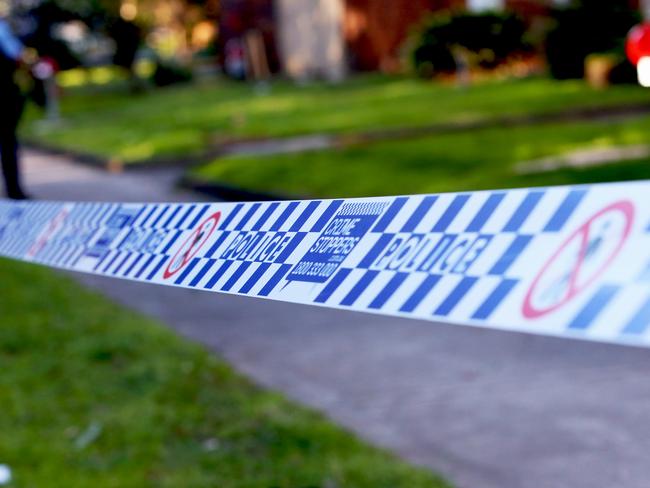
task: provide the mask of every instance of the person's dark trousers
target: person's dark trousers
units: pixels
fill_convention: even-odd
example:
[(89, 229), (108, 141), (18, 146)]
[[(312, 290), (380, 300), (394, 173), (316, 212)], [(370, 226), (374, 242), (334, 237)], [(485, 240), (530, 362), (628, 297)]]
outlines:
[(18, 143), (16, 132), (23, 106), (23, 100), (18, 90), (12, 90), (7, 93), (2, 98), (7, 101), (6, 110), (0, 110), (0, 155), (2, 163), (2, 168), (7, 196), (14, 199), (24, 199), (26, 196), (22, 189), (20, 182)]
[(2, 170), (5, 182), (6, 193), (9, 198), (24, 198), (24, 193), (22, 190), (20, 183), (18, 163), (18, 143), (15, 133), (11, 133), (3, 130), (0, 136), (0, 153), (2, 161)]

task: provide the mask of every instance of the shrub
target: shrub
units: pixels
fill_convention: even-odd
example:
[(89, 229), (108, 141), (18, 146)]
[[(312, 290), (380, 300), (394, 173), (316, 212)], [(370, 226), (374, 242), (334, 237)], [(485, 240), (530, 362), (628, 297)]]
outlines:
[(158, 60), (153, 76), (153, 83), (157, 86), (166, 86), (178, 83), (187, 82), (192, 80), (192, 72), (188, 69), (178, 64), (167, 61), (162, 61)]
[(584, 66), (585, 60), (589, 54), (598, 53), (611, 53), (623, 56), (625, 38), (627, 33), (634, 25), (640, 21), (640, 14), (635, 10), (630, 8), (622, 2), (595, 0), (581, 0), (571, 5), (567, 8), (553, 10), (551, 16), (555, 23), (554, 28), (549, 32), (546, 42), (546, 53), (551, 75), (558, 79), (579, 78), (584, 77)]
[(415, 69), (422, 76), (429, 76), (434, 74), (454, 71), (457, 66), (457, 60), (454, 55), (455, 50), (462, 50), (475, 63), (485, 68), (494, 68), (515, 54), (530, 51), (531, 47), (526, 41), (527, 27), (523, 20), (512, 13), (491, 13), (475, 14), (463, 12), (454, 14), (446, 13), (437, 14), (430, 17), (416, 36), (412, 57)]

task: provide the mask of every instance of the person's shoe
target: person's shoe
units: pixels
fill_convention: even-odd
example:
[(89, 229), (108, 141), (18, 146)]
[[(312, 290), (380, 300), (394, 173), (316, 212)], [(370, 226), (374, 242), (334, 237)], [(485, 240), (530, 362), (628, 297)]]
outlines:
[(30, 200), (31, 198), (30, 196), (26, 194), (21, 190), (22, 191), (8, 193), (8, 197), (11, 199), (16, 200)]

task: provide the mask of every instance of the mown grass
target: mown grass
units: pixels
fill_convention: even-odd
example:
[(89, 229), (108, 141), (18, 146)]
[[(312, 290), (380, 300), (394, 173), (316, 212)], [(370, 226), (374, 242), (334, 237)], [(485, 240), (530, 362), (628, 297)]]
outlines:
[(273, 83), (266, 91), (247, 85), (223, 81), (171, 87), (137, 95), (129, 94), (123, 85), (67, 89), (61, 103), (63, 123), (40, 125), (33, 110), (23, 127), (23, 134), (29, 138), (57, 146), (130, 162), (161, 156), (194, 153), (211, 144), (231, 138), (278, 137), (314, 133), (343, 133), (395, 127), (415, 127), (435, 123), (479, 120), (509, 114), (531, 114), (548, 113), (575, 107), (597, 107), (650, 101), (647, 93), (637, 86), (615, 86), (603, 91), (591, 89), (580, 81), (555, 81), (543, 78), (484, 83), (466, 89), (404, 77), (389, 77), (374, 75), (354, 78), (339, 85), (318, 83), (302, 86), (280, 81)]
[(391, 455), (362, 442), (314, 412), (291, 403), (278, 394), (259, 389), (197, 345), (187, 342), (153, 321), (119, 307), (96, 294), (84, 290), (65, 277), (42, 268), (2, 259), (0, 263), (0, 405), (0, 462), (12, 467), (15, 487), (182, 487), (399, 487), (443, 487), (447, 484), (425, 471), (408, 466)]
[(579, 149), (650, 143), (650, 117), (629, 120), (552, 124), (523, 127), (499, 128), (350, 147), (340, 149), (259, 157), (232, 157), (219, 159), (193, 170), (192, 176), (204, 181), (224, 183), (252, 190), (283, 195), (322, 197), (406, 194), (579, 183), (650, 178), (650, 163), (645, 160), (576, 169), (569, 168), (556, 171), (533, 174), (518, 174), (515, 167), (518, 163), (543, 157), (562, 154)]

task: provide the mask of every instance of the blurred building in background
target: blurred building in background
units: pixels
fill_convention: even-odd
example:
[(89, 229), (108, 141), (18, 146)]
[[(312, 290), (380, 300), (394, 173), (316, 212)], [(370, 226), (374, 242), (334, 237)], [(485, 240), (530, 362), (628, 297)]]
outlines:
[[(0, 0), (0, 7), (13, 5), (18, 33), (43, 54), (56, 59), (60, 68), (114, 64), (130, 69), (136, 59), (144, 54), (160, 65), (186, 66), (200, 62), (216, 71), (217, 63), (234, 79), (265, 79), (278, 72), (298, 80), (318, 79), (339, 80), (352, 71), (376, 71), (393, 72), (402, 68), (409, 55), (419, 74), (446, 72), (468, 65), (492, 68), (515, 58), (522, 60), (523, 45), (543, 59), (545, 53), (554, 77), (582, 77), (584, 58), (591, 53), (611, 54), (640, 11), (650, 11), (650, 0), (204, 0)], [(491, 32), (510, 25), (510, 35), (495, 40)], [(422, 60), (413, 62), (414, 43), (421, 47)], [(440, 34), (435, 45), (425, 38)], [(613, 6), (627, 12), (610, 14)], [(482, 55), (492, 51), (493, 61)], [(564, 6), (568, 14), (556, 14)], [(560, 23), (560, 32), (551, 32)], [(472, 17), (480, 17), (478, 25)]]
[[(400, 66), (401, 50), (413, 29), (432, 13), (449, 10), (467, 10), (473, 12), (498, 11), (512, 11), (531, 22), (536, 18), (544, 16), (551, 8), (569, 5), (570, 0), (222, 0), (221, 43), (225, 44), (232, 35), (239, 36), (248, 29), (259, 29), (263, 36), (272, 72), (282, 70), (291, 77), (299, 79), (316, 77), (336, 80), (349, 71), (396, 71)], [(623, 3), (635, 9), (639, 9), (639, 0), (606, 0), (612, 3)]]

